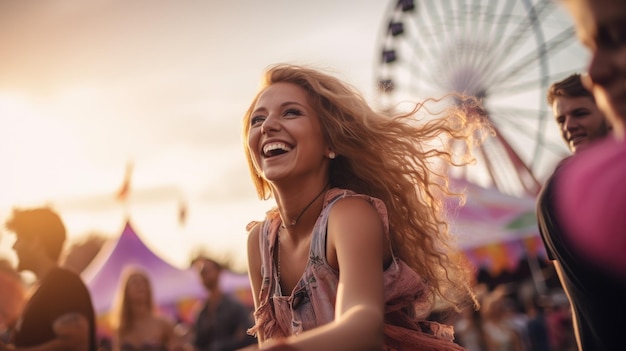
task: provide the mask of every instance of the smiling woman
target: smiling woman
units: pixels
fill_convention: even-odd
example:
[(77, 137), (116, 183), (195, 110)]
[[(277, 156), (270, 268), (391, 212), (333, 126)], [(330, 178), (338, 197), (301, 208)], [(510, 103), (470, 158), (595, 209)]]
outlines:
[[(136, 164), (130, 200), (130, 213), (151, 244), (162, 248), (173, 261), (186, 264), (189, 252), (179, 252), (179, 245), (187, 247), (209, 246), (214, 251), (233, 252), (233, 259), (245, 266), (245, 223), (251, 217), (262, 217), (265, 208), (256, 199), (246, 174), (239, 142), (239, 114), (254, 90), (246, 81), (268, 62), (286, 59), (304, 60), (346, 69), (360, 87), (370, 90), (373, 42), (385, 3), (378, 0), (361, 0), (358, 7), (348, 2), (323, 0), (286, 7), (281, 0), (229, 2), (156, 2), (147, 0), (97, 0), (86, 2), (48, 1), (40, 4), (0, 1), (0, 40), (5, 54), (0, 55), (0, 90), (2, 109), (12, 114), (0, 113), (0, 211), (21, 203), (72, 201), (72, 209), (61, 208), (71, 235), (81, 235), (84, 228), (117, 235), (123, 221), (119, 203), (109, 214), (100, 207), (79, 206), (74, 197), (105, 197), (117, 191), (128, 158)], [(149, 208), (136, 202), (139, 189), (168, 187), (185, 190), (189, 196), (185, 240), (180, 240), (182, 231), (177, 222), (175, 205), (179, 198), (176, 194), (159, 203), (151, 199)], [(266, 14), (280, 18), (298, 18), (298, 26), (268, 25)], [(38, 128), (36, 144), (28, 131), (29, 127)], [(344, 44), (331, 38), (350, 38), (350, 46)], [(20, 153), (33, 162), (22, 160), (14, 154)], [(46, 146), (38, 153), (33, 145)], [(242, 55), (242, 47), (248, 52), (254, 55)], [(175, 214), (167, 217), (171, 206)], [(165, 235), (174, 239), (161, 241)]]
[(277, 205), (267, 212), (265, 221), (249, 223), (248, 252), (249, 273), (255, 304), (255, 324), (249, 331), (257, 336), (262, 350), (387, 350), (418, 349), (434, 351), (463, 349), (452, 341), (454, 333), (450, 327), (427, 320), (436, 300), (456, 309), (474, 300), (470, 286), (468, 267), (458, 258), (443, 216), (443, 198), (454, 194), (447, 188), (448, 176), (440, 171), (439, 164), (462, 165), (472, 161), (470, 153), (454, 152), (446, 142), (433, 147), (428, 144), (437, 140), (456, 141), (469, 146), (480, 142), (479, 135), (490, 130), (484, 123), (481, 107), (475, 99), (456, 94), (459, 104), (443, 108), (442, 113), (426, 123), (416, 123), (416, 116), (425, 103), (415, 103), (412, 110), (392, 115), (372, 110), (356, 89), (334, 77), (312, 67), (284, 64), (266, 69), (261, 87), (244, 116), (244, 147), (252, 179), (260, 199), (273, 199)]

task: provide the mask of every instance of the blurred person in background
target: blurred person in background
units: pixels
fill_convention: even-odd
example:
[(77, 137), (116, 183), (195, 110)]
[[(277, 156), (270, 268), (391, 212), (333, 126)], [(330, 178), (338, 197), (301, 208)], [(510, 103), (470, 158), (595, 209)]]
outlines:
[(503, 284), (496, 287), (484, 297), (481, 308), (483, 320), (483, 328), (487, 347), (486, 351), (526, 351), (522, 335), (511, 319), (510, 308), (510, 299), (507, 295), (507, 289)]
[(256, 344), (256, 338), (247, 334), (247, 330), (254, 324), (250, 310), (235, 298), (223, 292), (220, 286), (220, 277), (222, 273), (222, 265), (216, 261), (205, 257), (200, 257), (194, 260), (193, 265), (198, 269), (201, 280), (208, 293), (207, 298), (197, 316), (194, 327), (194, 345), (198, 351), (230, 351)]
[(528, 317), (527, 323), (527, 327), (529, 342), (529, 350), (534, 351), (552, 351), (550, 344), (548, 322), (546, 315), (546, 310), (549, 298), (538, 293), (534, 293), (526, 307), (526, 313)]
[[(584, 87), (581, 74), (575, 73), (560, 81), (554, 83), (548, 88), (547, 101), (551, 106), (555, 120), (559, 128), (563, 139), (573, 154), (577, 154), (597, 143), (609, 135), (611, 128), (605, 116), (598, 107), (592, 93)], [(554, 190), (558, 173), (571, 157), (560, 161), (552, 175), (546, 182), (537, 199), (537, 217), (539, 229), (548, 257), (553, 263), (563, 289), (570, 295), (578, 296), (585, 293), (579, 292), (583, 286), (577, 287), (575, 280), (588, 276), (595, 276), (594, 272), (581, 261), (565, 240), (562, 225), (557, 219), (557, 208), (554, 197)]]
[[(464, 308), (458, 315), (458, 319), (454, 322), (455, 334), (456, 336), (455, 341), (460, 345), (464, 347), (469, 351), (487, 351), (487, 346), (483, 323), (482, 311), (471, 308)], [(477, 284), (475, 288), (477, 299), (482, 306), (484, 298), (489, 291), (486, 284)]]
[(470, 308), (465, 308), (460, 313), (457, 320), (454, 322), (455, 332), (455, 342), (467, 349), (469, 351), (483, 351), (487, 350), (487, 344), (483, 326), (483, 319), (481, 311)]
[(571, 305), (568, 298), (563, 290), (556, 290), (549, 295), (548, 303), (546, 311), (546, 320), (548, 328), (548, 334), (550, 345), (553, 351), (574, 351), (578, 349), (574, 332)]
[(555, 225), (560, 228), (561, 262), (561, 280), (571, 303), (578, 346), (580, 350), (602, 351), (624, 349), (622, 323), (615, 323), (626, 315), (626, 236), (626, 188), (624, 184), (626, 171), (626, 0), (562, 0), (561, 2), (572, 16), (579, 40), (591, 52), (591, 60), (582, 82), (592, 93), (599, 108), (605, 115), (612, 126), (612, 135), (576, 154), (558, 169), (554, 181), (554, 186), (550, 193), (556, 214)]
[(15, 327), (15, 324), (22, 310), (26, 299), (25, 290), (25, 286), (20, 275), (7, 259), (0, 258), (0, 341), (9, 342), (10, 330)]
[(59, 258), (66, 238), (66, 229), (59, 215), (48, 207), (28, 209), (14, 209), (12, 215), (6, 222), (7, 229), (15, 233), (16, 239), (13, 246), (18, 258), (18, 271), (30, 271), (35, 274), (36, 280), (29, 299), (18, 320), (9, 345), (0, 342), (0, 351), (41, 350), (65, 350), (96, 351), (95, 315), (90, 295), (84, 283), (77, 274), (58, 265)]
[[(622, 184), (626, 171), (626, 79), (626, 43), (624, 31), (626, 19), (626, 2), (616, 0), (602, 0), (594, 1), (572, 0), (563, 2), (574, 19), (579, 39), (588, 48), (592, 55), (587, 74), (584, 80), (586, 87), (593, 92), (599, 105), (614, 127), (613, 137), (573, 161), (568, 174), (559, 192), (562, 196), (562, 211), (570, 240), (583, 257), (608, 274), (622, 281), (626, 280), (626, 257), (623, 253), (626, 249), (626, 218), (623, 214), (623, 209), (626, 205), (626, 189)], [(584, 187), (585, 183), (594, 185)]]
[(579, 40), (591, 52), (591, 59), (584, 80), (585, 86), (592, 92), (600, 108), (607, 117), (615, 129), (615, 138), (622, 141), (626, 135), (626, 87), (624, 83), (626, 79), (626, 41), (624, 37), (624, 21), (626, 17), (626, 3), (622, 0), (561, 0), (573, 18)]
[(112, 346), (113, 351), (165, 351), (176, 350), (178, 346), (174, 333), (174, 324), (168, 319), (158, 314), (156, 309), (152, 287), (149, 276), (140, 267), (128, 266), (123, 271), (115, 300), (111, 323), (113, 331)]

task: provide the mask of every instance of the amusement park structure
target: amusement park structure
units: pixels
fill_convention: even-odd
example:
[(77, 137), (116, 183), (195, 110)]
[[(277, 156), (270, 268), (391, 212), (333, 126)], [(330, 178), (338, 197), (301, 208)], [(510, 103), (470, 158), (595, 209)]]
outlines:
[(557, 162), (568, 153), (555, 124), (550, 122), (551, 114), (546, 102), (546, 92), (551, 83), (572, 73), (583, 71), (586, 54), (575, 38), (575, 31), (567, 16), (555, 1), (547, 0), (391, 0), (383, 21), (376, 55), (381, 58), (376, 64), (374, 73), (378, 90), (377, 100), (381, 108), (393, 109), (403, 101), (420, 101), (430, 98), (438, 98), (452, 92), (470, 95), (482, 100), (489, 121), (495, 133), (473, 152), (478, 163), (460, 171), (456, 175), (487, 187), (494, 187), (503, 193), (515, 196), (535, 196), (544, 180), (552, 171)]

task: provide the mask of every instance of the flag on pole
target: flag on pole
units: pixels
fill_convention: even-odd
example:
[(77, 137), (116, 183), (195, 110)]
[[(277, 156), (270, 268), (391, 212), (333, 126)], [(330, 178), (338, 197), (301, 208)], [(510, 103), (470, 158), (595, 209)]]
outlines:
[(116, 200), (119, 201), (123, 202), (127, 200), (130, 190), (130, 185), (133, 167), (133, 163), (129, 161), (126, 166), (126, 168), (123, 182), (116, 194)]
[(186, 222), (187, 214), (187, 204), (185, 200), (181, 198), (179, 201), (179, 208), (178, 215), (179, 225), (184, 226)]

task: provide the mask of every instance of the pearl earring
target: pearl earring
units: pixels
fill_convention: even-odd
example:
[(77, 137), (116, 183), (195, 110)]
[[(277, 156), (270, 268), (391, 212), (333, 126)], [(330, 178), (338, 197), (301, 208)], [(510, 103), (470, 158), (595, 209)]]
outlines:
[(331, 151), (330, 153), (329, 151), (328, 157), (331, 159), (335, 159), (336, 155), (335, 152)]

